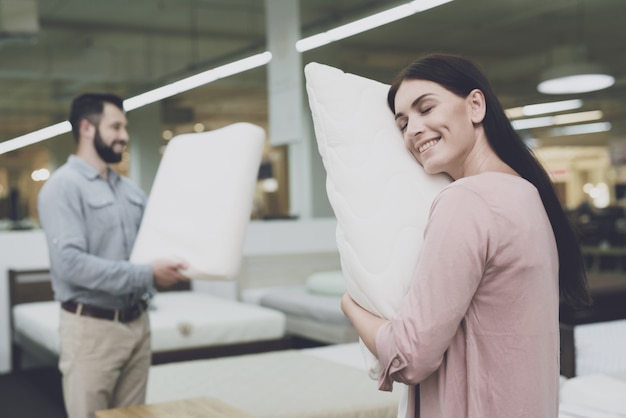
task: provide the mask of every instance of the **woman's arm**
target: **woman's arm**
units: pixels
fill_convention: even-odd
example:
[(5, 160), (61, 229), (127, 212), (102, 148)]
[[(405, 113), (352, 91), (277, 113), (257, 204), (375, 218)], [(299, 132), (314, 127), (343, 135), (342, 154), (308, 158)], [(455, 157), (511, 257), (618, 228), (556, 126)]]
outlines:
[(363, 308), (354, 301), (348, 293), (345, 293), (342, 298), (341, 307), (345, 315), (352, 323), (363, 342), (372, 354), (374, 354), (378, 358), (376, 346), (376, 334), (381, 326), (388, 322), (387, 320), (377, 317)]

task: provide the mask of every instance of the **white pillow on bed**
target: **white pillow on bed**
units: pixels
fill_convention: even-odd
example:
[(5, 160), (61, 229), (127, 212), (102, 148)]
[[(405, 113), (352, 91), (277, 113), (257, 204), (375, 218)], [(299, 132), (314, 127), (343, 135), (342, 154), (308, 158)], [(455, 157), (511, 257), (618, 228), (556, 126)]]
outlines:
[(306, 280), (306, 289), (312, 293), (331, 296), (342, 296), (346, 291), (346, 286), (342, 271), (340, 270), (334, 270), (330, 271), (324, 271), (312, 273)]
[[(364, 308), (380, 317), (391, 318), (398, 311), (414, 271), (423, 240), (423, 233), (433, 198), (450, 182), (449, 177), (428, 175), (406, 149), (386, 100), (388, 85), (317, 63), (310, 63), (305, 66), (306, 85), (318, 146), (327, 174), (326, 188), (330, 202), (338, 221), (336, 234), (342, 269), (350, 295)], [(370, 376), (377, 379), (381, 372), (379, 361), (362, 345)]]
[(154, 181), (140, 229), (130, 259), (137, 263), (148, 263), (158, 258), (179, 259), (188, 262), (189, 268), (185, 273), (191, 278), (209, 280), (231, 280), (239, 270), (246, 229), (250, 218), (255, 187), (265, 139), (265, 132), (261, 127), (248, 123), (236, 123), (214, 131), (179, 135), (170, 140), (165, 150)]

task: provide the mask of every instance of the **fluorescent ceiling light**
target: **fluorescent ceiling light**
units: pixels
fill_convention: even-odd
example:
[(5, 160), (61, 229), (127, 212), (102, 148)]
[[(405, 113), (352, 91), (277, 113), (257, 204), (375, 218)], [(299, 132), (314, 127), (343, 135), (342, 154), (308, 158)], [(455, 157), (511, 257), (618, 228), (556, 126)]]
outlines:
[(409, 3), (398, 6), (375, 14), (321, 33), (303, 39), (296, 42), (296, 50), (300, 52), (304, 52), (372, 29), (407, 17), (416, 13), (424, 11), (452, 1), (453, 0), (414, 0)]
[(516, 120), (511, 122), (515, 130), (522, 130), (535, 128), (549, 126), (553, 125), (553, 120), (551, 116), (542, 117), (525, 119)]
[(602, 111), (597, 110), (595, 111), (581, 112), (559, 115), (515, 120), (511, 122), (515, 130), (523, 130), (549, 126), (576, 123), (601, 119), (603, 115)]
[(560, 136), (575, 135), (597, 133), (606, 132), (611, 130), (612, 126), (610, 122), (599, 122), (597, 123), (593, 123), (560, 127), (554, 128), (549, 131), (551, 136)]
[(71, 125), (68, 120), (50, 126), (0, 143), (0, 154), (2, 154), (42, 141), (71, 131)]
[[(130, 111), (214, 81), (223, 78), (265, 65), (270, 61), (272, 56), (270, 52), (266, 51), (262, 53), (227, 64), (169, 84), (124, 100), (124, 110)], [(453, 0), (414, 0), (410, 2), (339, 27), (320, 34), (309, 37), (296, 42), (296, 49), (300, 52), (306, 51), (406, 17), (419, 12), (424, 11), (449, 2)], [(0, 143), (0, 154), (15, 150), (71, 131), (71, 125), (67, 121), (15, 138)]]
[(526, 116), (534, 116), (542, 114), (555, 113), (580, 108), (583, 104), (582, 100), (578, 99), (574, 99), (570, 100), (567, 100), (543, 103), (526, 105), (525, 106), (510, 108), (505, 110), (508, 117), (512, 119), (520, 118)]
[(271, 60), (272, 54), (268, 51), (262, 53), (211, 69), (203, 72), (135, 96), (124, 101), (124, 110), (130, 111), (135, 109), (201, 86), (217, 80), (265, 65)]
[[(271, 59), (272, 54), (268, 51), (227, 64), (186, 78), (138, 95), (125, 100), (123, 106), (126, 111), (130, 111), (166, 98), (211, 82), (220, 79), (255, 68), (262, 66), (268, 63)], [(25, 135), (8, 140), (0, 143), (0, 154), (8, 152), (49, 139), (71, 131), (71, 125), (68, 120), (30, 133)]]
[(557, 115), (553, 116), (555, 126), (556, 125), (574, 124), (577, 123), (584, 122), (602, 119), (603, 115), (603, 112), (599, 110), (594, 111), (580, 112), (574, 113)]
[(582, 107), (583, 103), (581, 99), (571, 99), (573, 100), (568, 100), (553, 102), (527, 105), (522, 107), (522, 111), (525, 116), (533, 116), (541, 114), (553, 113), (570, 110), (576, 109)]

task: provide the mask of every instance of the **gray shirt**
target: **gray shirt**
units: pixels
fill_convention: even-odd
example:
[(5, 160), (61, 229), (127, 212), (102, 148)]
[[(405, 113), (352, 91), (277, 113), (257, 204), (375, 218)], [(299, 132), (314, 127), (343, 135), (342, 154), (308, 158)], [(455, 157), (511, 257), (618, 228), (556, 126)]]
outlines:
[(130, 181), (109, 169), (108, 180), (103, 178), (94, 168), (75, 155), (71, 155), (66, 164), (57, 169), (41, 189), (38, 200), (39, 219), (46, 236), (50, 258), (52, 285), (56, 299), (63, 302), (68, 300), (113, 309), (128, 307), (136, 303), (151, 290), (153, 281), (152, 265), (131, 264), (128, 260), (136, 238), (147, 200), (145, 193)]

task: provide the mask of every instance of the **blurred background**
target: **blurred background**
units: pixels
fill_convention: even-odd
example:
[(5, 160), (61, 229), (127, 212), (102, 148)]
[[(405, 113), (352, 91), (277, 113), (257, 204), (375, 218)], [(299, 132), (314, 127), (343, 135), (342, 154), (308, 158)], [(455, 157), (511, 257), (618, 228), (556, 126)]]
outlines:
[[(552, 175), (562, 203), (585, 232), (589, 246), (623, 245), (624, 203), (626, 196), (626, 40), (626, 0), (453, 0), (419, 13), (408, 13), (393, 22), (299, 53), (302, 66), (313, 60), (389, 84), (397, 72), (420, 55), (433, 51), (465, 54), (478, 62), (487, 74), (515, 126)], [(0, 210), (1, 228), (14, 229), (37, 227), (36, 196), (45, 179), (74, 150), (74, 141), (67, 132), (14, 150), (1, 149), (16, 138), (65, 121), (72, 97), (86, 91), (110, 91), (127, 98), (267, 50), (272, 19), (268, 14), (268, 2), (280, 6), (280, 1), (296, 4), (297, 15), (291, 15), (300, 37), (305, 38), (411, 2), (370, 0), (192, 0), (0, 0)], [(310, 131), (306, 164), (294, 157), (293, 148), (303, 145), (274, 139), (269, 120), (277, 113), (289, 117), (288, 109), (271, 108), (268, 64), (257, 67), (153, 102), (148, 118), (153, 127), (147, 134), (152, 147), (161, 154), (168, 141), (177, 134), (213, 130), (241, 120), (265, 127), (268, 137), (252, 219), (333, 216), (325, 197), (324, 175)], [(584, 91), (585, 81), (575, 81), (578, 91), (539, 92), (538, 85), (552, 76), (586, 74), (607, 75), (608, 83), (593, 91)], [(313, 207), (304, 211), (299, 203), (294, 204), (297, 170), (309, 170)], [(132, 177), (133, 164), (146, 156), (134, 155), (132, 146), (117, 170)], [(566, 106), (544, 110), (530, 106), (556, 102)], [(131, 127), (140, 109), (128, 112)], [(303, 117), (310, 118), (307, 106), (302, 106)], [(149, 193), (150, 180), (142, 184)]]

